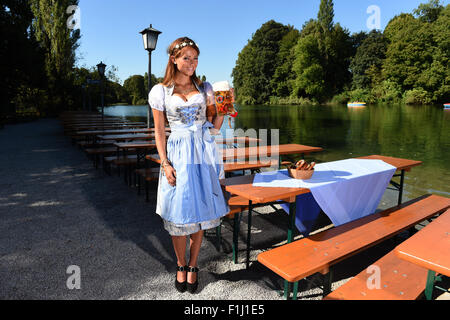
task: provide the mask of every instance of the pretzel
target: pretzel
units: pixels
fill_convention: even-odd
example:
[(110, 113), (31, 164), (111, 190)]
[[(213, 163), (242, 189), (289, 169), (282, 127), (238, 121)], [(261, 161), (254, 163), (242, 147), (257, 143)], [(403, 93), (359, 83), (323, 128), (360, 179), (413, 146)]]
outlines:
[(313, 170), (314, 167), (316, 163), (314, 162), (312, 162), (308, 170)]
[(304, 165), (306, 162), (303, 160), (299, 160), (296, 164), (296, 170), (301, 170), (301, 169)]

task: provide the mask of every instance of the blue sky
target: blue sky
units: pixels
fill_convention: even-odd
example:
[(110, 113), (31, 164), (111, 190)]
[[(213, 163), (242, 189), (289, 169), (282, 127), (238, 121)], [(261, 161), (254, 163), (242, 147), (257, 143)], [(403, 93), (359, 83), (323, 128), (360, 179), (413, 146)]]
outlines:
[[(300, 30), (305, 22), (317, 16), (320, 0), (230, 0), (226, 1), (210, 0), (171, 0), (167, 1), (141, 0), (79, 0), (81, 37), (78, 52), (78, 66), (91, 67), (102, 61), (109, 66), (113, 65), (118, 68), (117, 75), (122, 82), (131, 75), (138, 74), (143, 75), (148, 69), (148, 55), (143, 46), (142, 36), (138, 33), (152, 24), (154, 28), (162, 32), (159, 37), (156, 50), (152, 54), (152, 73), (159, 77), (163, 77), (168, 58), (166, 50), (172, 41), (181, 36), (189, 36), (199, 45), (201, 51), (197, 74), (206, 76), (209, 83), (224, 80), (232, 81), (231, 73), (239, 53), (251, 38), (253, 33), (264, 23), (272, 19), (286, 25), (291, 25)], [(335, 20), (351, 32), (368, 31), (367, 21), (372, 14), (367, 13), (368, 6), (375, 5), (380, 8), (381, 30), (385, 27), (391, 18), (400, 13), (410, 13), (421, 4), (429, 0), (334, 0)], [(450, 1), (442, 1), (444, 5)]]

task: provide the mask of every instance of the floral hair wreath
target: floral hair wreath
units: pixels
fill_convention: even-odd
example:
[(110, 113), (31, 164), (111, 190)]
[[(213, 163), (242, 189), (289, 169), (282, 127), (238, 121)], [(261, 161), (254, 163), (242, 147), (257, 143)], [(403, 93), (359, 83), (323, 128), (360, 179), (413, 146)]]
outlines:
[[(185, 47), (189, 45), (190, 46), (194, 46), (194, 44), (197, 48), (198, 46), (195, 42), (191, 41), (187, 42), (183, 42), (178, 44), (173, 48), (172, 53), (172, 55), (175, 51), (176, 50), (183, 49), (181, 48)], [(170, 54), (169, 55), (170, 57)]]

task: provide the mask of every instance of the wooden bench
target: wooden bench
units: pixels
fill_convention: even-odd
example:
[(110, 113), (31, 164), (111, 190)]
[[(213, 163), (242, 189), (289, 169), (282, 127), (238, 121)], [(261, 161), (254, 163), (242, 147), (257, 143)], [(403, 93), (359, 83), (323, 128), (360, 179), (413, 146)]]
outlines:
[(160, 167), (155, 167), (153, 168), (148, 168), (136, 169), (135, 172), (138, 178), (138, 194), (140, 194), (141, 184), (141, 179), (143, 179), (145, 184), (146, 198), (147, 203), (149, 200), (149, 182), (156, 181), (160, 180), (159, 179)]
[(103, 166), (105, 171), (109, 174), (111, 174), (111, 169), (112, 165), (116, 165), (118, 174), (120, 177), (120, 167), (125, 166), (123, 167), (127, 167), (132, 166), (137, 164), (137, 155), (133, 154), (129, 155), (116, 157), (118, 156), (105, 156), (103, 159), (104, 166)]
[[(105, 156), (110, 156), (117, 155), (117, 148), (115, 147), (98, 147), (96, 148), (89, 148), (85, 149), (86, 154), (89, 156), (93, 157), (94, 164), (95, 168), (98, 168), (99, 161), (100, 157), (102, 157), (103, 161)], [(131, 154), (137, 150), (131, 149), (130, 148), (129, 153), (130, 154)]]
[(394, 207), (319, 233), (259, 254), (258, 261), (285, 279), (284, 293), (285, 298), (289, 298), (291, 283), (295, 284), (293, 298), (297, 299), (298, 281), (318, 272), (327, 275), (327, 282), (324, 287), (325, 294), (331, 292), (332, 266), (339, 262), (400, 233), (433, 216), (444, 212), (450, 205), (450, 199), (435, 195), (427, 195)]
[[(325, 297), (324, 300), (415, 300), (421, 297), (425, 289), (428, 270), (414, 264), (401, 259), (397, 257), (394, 251), (393, 250), (340, 287)], [(380, 276), (378, 284), (374, 278)]]

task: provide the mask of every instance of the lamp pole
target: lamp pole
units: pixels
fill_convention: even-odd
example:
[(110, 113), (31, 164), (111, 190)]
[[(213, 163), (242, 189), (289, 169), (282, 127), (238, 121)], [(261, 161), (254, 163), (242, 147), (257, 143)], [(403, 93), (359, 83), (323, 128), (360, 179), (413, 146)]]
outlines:
[(106, 66), (103, 62), (100, 62), (97, 66), (100, 77), (101, 89), (101, 98), (102, 116), (102, 121), (104, 118), (104, 87), (103, 83)]
[[(158, 37), (161, 32), (153, 28), (151, 24), (150, 24), (149, 28), (144, 29), (139, 33), (142, 35), (144, 44), (144, 48), (149, 52), (148, 73), (148, 94), (150, 91), (152, 86), (151, 81), (151, 54), (153, 50), (155, 50), (157, 42)], [(150, 110), (150, 106), (148, 103), (147, 110), (147, 128), (150, 128), (150, 120), (151, 114)]]

